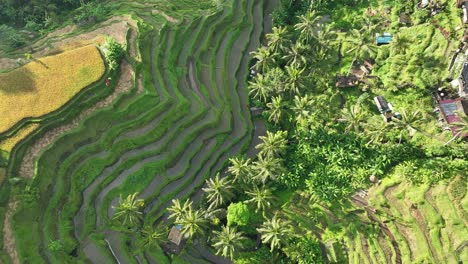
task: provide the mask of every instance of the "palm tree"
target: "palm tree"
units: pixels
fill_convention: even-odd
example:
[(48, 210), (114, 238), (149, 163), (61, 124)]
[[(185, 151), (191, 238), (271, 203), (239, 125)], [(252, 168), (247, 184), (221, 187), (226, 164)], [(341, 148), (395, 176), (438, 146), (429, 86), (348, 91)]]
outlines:
[(289, 34), (287, 28), (285, 27), (279, 26), (281, 27), (273, 27), (272, 32), (272, 33), (265, 34), (268, 41), (269, 48), (270, 48), (274, 51), (272, 52), (278, 53), (281, 51), (285, 50), (286, 45), (290, 42), (289, 38)]
[(258, 74), (254, 80), (255, 81), (249, 81), (249, 95), (253, 95), (254, 100), (255, 99), (259, 99), (266, 103), (267, 99), (273, 91), (273, 88), (269, 78), (267, 78), (263, 75), (262, 74)]
[(300, 69), (300, 68), (293, 64), (292, 65), (288, 65), (285, 67), (287, 75), (286, 79), (286, 83), (287, 87), (292, 94), (300, 94), (300, 90), (304, 87), (303, 78), (304, 68)]
[(370, 119), (365, 125), (365, 130), (367, 138), (369, 139), (368, 144), (376, 142), (381, 142), (387, 139), (386, 135), (392, 128), (392, 126), (387, 123), (383, 118), (377, 117), (376, 118)]
[(287, 49), (286, 53), (282, 58), (287, 61), (288, 65), (294, 65), (298, 67), (303, 67), (307, 65), (307, 59), (304, 54), (308, 54), (310, 49), (308, 46), (300, 42), (296, 42), (296, 43)]
[(457, 138), (462, 138), (467, 136), (468, 134), (468, 116), (463, 114), (464, 113), (458, 113), (456, 112), (460, 120), (458, 121), (456, 121), (450, 124), (451, 127), (455, 129), (456, 133), (451, 140), (450, 140), (445, 144), (449, 144), (452, 141)]
[(258, 155), (257, 162), (256, 160), (253, 164), (255, 172), (254, 179), (264, 184), (270, 179), (275, 180), (279, 174), (281, 174), (283, 170), (283, 168), (281, 164), (281, 160), (277, 158), (269, 156), (265, 157), (262, 155)]
[(257, 145), (255, 148), (260, 150), (259, 154), (261, 155), (273, 157), (277, 157), (279, 155), (283, 154), (286, 149), (287, 145), (287, 131), (278, 131), (274, 133), (267, 131), (267, 135), (265, 136), (261, 136), (259, 137), (263, 142)]
[(256, 205), (256, 212), (261, 211), (263, 212), (271, 206), (271, 202), (274, 198), (272, 191), (270, 188), (264, 186), (260, 188), (256, 185), (255, 184), (253, 188), (251, 191), (247, 191), (245, 192), (250, 198), (251, 199), (244, 201), (247, 203), (251, 203)]
[(166, 225), (160, 225), (156, 228), (154, 228), (150, 226), (145, 227), (141, 232), (142, 238), (142, 242), (141, 246), (144, 248), (149, 248), (163, 242), (167, 242), (168, 229)]
[(256, 64), (252, 67), (255, 67), (258, 72), (264, 72), (269, 68), (275, 63), (275, 57), (279, 54), (275, 52), (271, 53), (273, 52), (267, 47), (263, 46), (254, 51), (252, 51), (251, 54), (253, 58), (257, 60)]
[(314, 36), (318, 43), (318, 54), (324, 55), (320, 58), (324, 58), (323, 56), (327, 54), (327, 52), (331, 49), (329, 48), (335, 44), (336, 44), (336, 32), (332, 30), (330, 25), (325, 25), (327, 26), (322, 27)]
[(173, 199), (172, 202), (172, 206), (166, 209), (171, 213), (168, 218), (171, 219), (171, 218), (175, 218), (175, 221), (179, 221), (184, 214), (191, 208), (193, 202), (192, 201), (188, 199), (182, 205), (179, 199)]
[(402, 35), (399, 33), (395, 36), (397, 37), (393, 40), (392, 40), (391, 44), (395, 52), (400, 52), (400, 50), (402, 54), (406, 54), (406, 50), (410, 48), (411, 42), (407, 37)]
[(374, 23), (374, 21), (372, 21), (372, 19), (367, 16), (364, 16), (362, 21), (363, 25), (362, 29), (360, 30), (362, 31), (368, 35), (373, 36), (376, 32), (376, 30), (379, 25), (379, 23)]
[(216, 208), (222, 205), (227, 201), (231, 199), (235, 195), (232, 191), (233, 187), (231, 184), (231, 181), (226, 178), (219, 179), (221, 178), (218, 172), (213, 180), (212, 178), (206, 180), (207, 187), (202, 189), (207, 195), (208, 201), (210, 204), (208, 209)]
[(120, 194), (119, 205), (116, 207), (111, 207), (116, 210), (113, 219), (118, 219), (122, 220), (123, 226), (128, 224), (132, 226), (139, 224), (142, 219), (143, 214), (141, 211), (144, 205), (144, 199), (136, 199), (138, 193), (128, 195), (124, 200)]
[(377, 46), (371, 42), (369, 42), (365, 36), (366, 35), (363, 35), (361, 31), (354, 29), (352, 29), (350, 36), (352, 36), (346, 40), (353, 46), (353, 47), (346, 52), (349, 53), (354, 52), (354, 57), (348, 72), (348, 74), (350, 73), (353, 66), (356, 60), (360, 57), (367, 57), (376, 54), (377, 50)]
[(250, 158), (240, 157), (236, 157), (228, 159), (232, 165), (228, 167), (228, 171), (233, 177), (233, 182), (248, 182), (252, 173), (251, 163), (251, 159)]
[(406, 110), (402, 110), (400, 114), (401, 114), (401, 119), (397, 119), (397, 118), (392, 119), (393, 122), (391, 124), (397, 128), (401, 130), (400, 137), (400, 141), (402, 134), (402, 130), (405, 129), (409, 132), (410, 137), (412, 137), (416, 131), (421, 131), (417, 128), (424, 122), (424, 117), (422, 111), (418, 110), (411, 112), (407, 112)]
[(277, 124), (280, 122), (283, 112), (283, 99), (281, 95), (277, 95), (279, 96), (273, 97), (271, 98), (271, 102), (267, 103), (267, 105), (266, 105), (268, 109), (267, 111), (269, 115), (268, 118), (269, 121), (274, 123)]
[(296, 95), (294, 98), (294, 107), (292, 107), (293, 113), (294, 111), (296, 121), (299, 126), (304, 126), (307, 122), (311, 114), (311, 110), (313, 103), (312, 98), (307, 95), (306, 95), (302, 97)]
[(217, 250), (216, 254), (227, 258), (228, 256), (232, 261), (234, 258), (234, 254), (239, 250), (243, 248), (242, 241), (246, 239), (241, 232), (238, 232), (236, 227), (223, 226), (221, 231), (214, 231), (213, 243), (212, 246)]
[(348, 123), (345, 129), (346, 133), (347, 132), (353, 131), (357, 133), (361, 132), (363, 123), (365, 120), (365, 112), (364, 112), (359, 104), (357, 104), (350, 107), (346, 108), (342, 110), (342, 117), (337, 120)]
[(182, 214), (180, 219), (174, 221), (182, 226), (181, 230), (181, 234), (186, 238), (191, 238), (196, 235), (203, 234), (207, 225), (208, 221), (205, 215), (205, 211), (199, 210), (194, 210), (190, 206), (189, 209)]
[(283, 220), (274, 215), (272, 219), (270, 219), (263, 223), (261, 227), (256, 229), (261, 235), (262, 239), (262, 243), (269, 243), (271, 251), (275, 249), (279, 249), (286, 241), (289, 238), (293, 235), (293, 230), (290, 221)]
[(300, 33), (300, 39), (305, 41), (306, 45), (309, 41), (314, 35), (317, 28), (318, 22), (320, 21), (321, 17), (316, 14), (315, 11), (310, 11), (303, 15), (302, 15), (298, 17), (299, 21), (296, 25), (294, 25), (295, 30), (299, 31)]

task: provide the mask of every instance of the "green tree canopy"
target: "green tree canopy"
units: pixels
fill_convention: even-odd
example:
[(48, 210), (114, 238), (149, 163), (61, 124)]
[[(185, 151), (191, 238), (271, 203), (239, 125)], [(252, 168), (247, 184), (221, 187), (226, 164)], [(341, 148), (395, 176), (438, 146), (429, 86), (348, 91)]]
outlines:
[(242, 226), (246, 226), (249, 222), (251, 215), (250, 211), (247, 205), (241, 202), (237, 202), (239, 203), (232, 203), (228, 206), (227, 211), (227, 222), (229, 226), (234, 225)]

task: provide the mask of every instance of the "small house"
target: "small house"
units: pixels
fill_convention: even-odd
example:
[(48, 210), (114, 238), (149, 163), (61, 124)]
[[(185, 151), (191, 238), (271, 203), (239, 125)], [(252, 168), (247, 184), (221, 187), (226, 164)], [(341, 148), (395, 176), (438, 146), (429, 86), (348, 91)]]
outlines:
[(168, 237), (169, 241), (170, 241), (178, 246), (179, 246), (183, 238), (182, 231), (181, 233), (182, 226), (178, 224), (175, 224), (171, 229)]
[(399, 24), (404, 25), (410, 25), (412, 22), (410, 15), (403, 12), (402, 14), (401, 12), (398, 18), (398, 20)]
[(466, 61), (463, 66), (458, 82), (458, 93), (460, 97), (468, 98), (468, 61)]
[(456, 3), (459, 8), (461, 8), (464, 4), (468, 4), (468, 0), (457, 0)]
[(462, 19), (462, 20), (464, 24), (468, 23), (468, 0), (457, 0), (457, 6), (460, 8), (462, 8), (462, 14), (463, 12)]
[(392, 107), (390, 103), (387, 103), (386, 99), (382, 96), (376, 96), (375, 98), (374, 96), (374, 101), (376, 104), (380, 112), (384, 117), (385, 121), (387, 122), (391, 121), (391, 120), (393, 116), (392, 111)]
[(429, 0), (421, 0), (423, 1), (419, 2), (418, 7), (420, 8), (424, 8), (428, 6), (429, 4)]
[(379, 45), (383, 45), (390, 44), (390, 43), (392, 40), (392, 35), (389, 33), (383, 33), (382, 35), (378, 33), (376, 33), (376, 44)]
[(337, 75), (336, 78), (336, 87), (344, 88), (347, 87), (354, 87), (358, 85), (359, 84), (359, 80), (357, 76), (353, 75), (346, 76), (342, 75)]

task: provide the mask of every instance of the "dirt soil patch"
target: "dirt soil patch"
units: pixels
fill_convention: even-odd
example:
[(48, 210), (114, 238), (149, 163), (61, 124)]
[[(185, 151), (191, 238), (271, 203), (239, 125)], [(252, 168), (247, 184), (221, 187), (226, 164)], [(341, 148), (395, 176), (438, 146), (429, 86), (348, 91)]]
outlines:
[(7, 209), (4, 220), (3, 235), (4, 250), (5, 250), (10, 257), (12, 261), (12, 263), (16, 264), (20, 263), (18, 255), (15, 244), (14, 234), (13, 233), (13, 229), (11, 225), (10, 219), (16, 210), (17, 208), (18, 202), (16, 201), (10, 201), (7, 207)]
[(63, 134), (75, 128), (90, 114), (98, 109), (106, 107), (112, 104), (115, 99), (120, 95), (127, 92), (132, 88), (133, 84), (134, 72), (131, 66), (128, 62), (124, 61), (121, 65), (121, 71), (120, 78), (113, 93), (104, 99), (82, 113), (69, 123), (53, 129), (45, 133), (45, 135), (32, 144), (27, 151), (21, 164), (18, 176), (30, 179), (34, 177), (34, 162), (41, 152), (44, 149), (59, 138)]

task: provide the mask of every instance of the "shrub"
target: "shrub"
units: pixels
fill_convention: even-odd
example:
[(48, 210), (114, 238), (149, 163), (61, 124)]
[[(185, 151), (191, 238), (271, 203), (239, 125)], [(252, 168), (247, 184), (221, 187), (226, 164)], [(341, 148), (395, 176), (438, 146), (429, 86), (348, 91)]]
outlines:
[(25, 40), (23, 36), (20, 34), (13, 28), (9, 26), (5, 25), (0, 25), (0, 49), (6, 50), (7, 51), (15, 49), (25, 44)]
[(251, 214), (249, 210), (247, 205), (241, 202), (237, 202), (239, 203), (232, 203), (228, 206), (227, 215), (227, 220), (228, 225), (232, 225), (235, 224), (239, 226), (245, 226), (248, 224), (251, 217)]
[(123, 55), (124, 51), (123, 47), (111, 37), (106, 38), (106, 42), (102, 45), (101, 49), (108, 64), (109, 68), (111, 71), (116, 70), (118, 66)]
[(78, 9), (78, 13), (74, 16), (74, 20), (81, 23), (86, 22), (92, 19), (96, 22), (104, 20), (109, 12), (108, 7), (101, 3), (99, 3), (89, 2)]
[(321, 263), (325, 263), (322, 256), (321, 249), (319, 243), (316, 239), (307, 236), (299, 238), (295, 238), (291, 240), (287, 248), (282, 249), (288, 257), (292, 262), (292, 263), (305, 264), (313, 263), (317, 264)]

